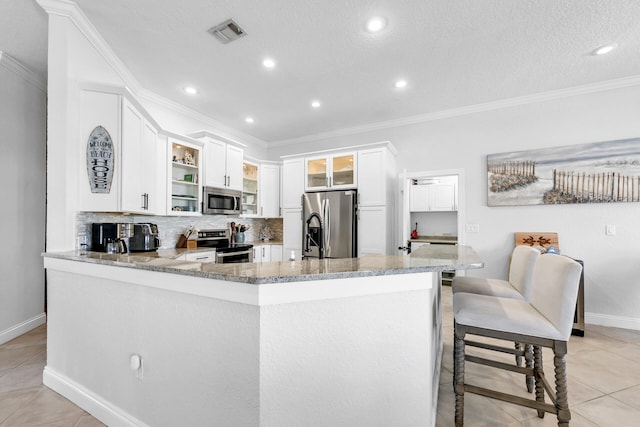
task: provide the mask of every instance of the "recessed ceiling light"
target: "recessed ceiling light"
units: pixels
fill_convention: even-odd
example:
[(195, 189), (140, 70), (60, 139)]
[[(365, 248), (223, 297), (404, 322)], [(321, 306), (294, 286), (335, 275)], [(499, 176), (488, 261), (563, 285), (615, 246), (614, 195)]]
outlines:
[(314, 108), (318, 108), (322, 105), (321, 104), (318, 100), (315, 100), (311, 102), (311, 106)]
[(254, 123), (254, 119), (251, 117), (246, 117), (245, 119), (245, 123), (246, 122), (251, 124), (252, 123)]
[(599, 47), (592, 52), (592, 55), (603, 55), (609, 53), (614, 50), (618, 47), (618, 43), (613, 43)]
[(184, 87), (184, 92), (190, 95), (196, 95), (198, 92), (196, 88), (191, 86), (186, 86), (188, 87)]
[(404, 80), (399, 80), (393, 85), (397, 88), (405, 88), (407, 86), (407, 82)]
[(263, 66), (267, 68), (274, 68), (275, 66), (276, 65), (274, 60), (270, 58), (265, 58), (263, 61)]
[(367, 30), (372, 33), (378, 32), (385, 28), (386, 24), (386, 20), (384, 18), (378, 17), (374, 17), (367, 21)]

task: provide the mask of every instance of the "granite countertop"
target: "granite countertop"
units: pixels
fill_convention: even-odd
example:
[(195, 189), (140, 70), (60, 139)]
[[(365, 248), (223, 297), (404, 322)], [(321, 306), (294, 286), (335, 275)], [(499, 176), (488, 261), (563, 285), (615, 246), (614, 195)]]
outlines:
[(408, 256), (391, 256), (373, 255), (355, 258), (331, 259), (311, 259), (291, 261), (259, 263), (218, 264), (179, 260), (175, 259), (184, 253), (201, 251), (205, 249), (166, 249), (151, 253), (127, 254), (110, 254), (99, 252), (91, 252), (81, 255), (74, 251), (45, 253), (44, 257), (154, 271), (237, 282), (253, 284), (266, 284), (387, 275), (393, 275), (448, 270), (457, 270), (483, 268), (483, 263), (472, 247), (455, 245), (424, 246), (414, 251)]

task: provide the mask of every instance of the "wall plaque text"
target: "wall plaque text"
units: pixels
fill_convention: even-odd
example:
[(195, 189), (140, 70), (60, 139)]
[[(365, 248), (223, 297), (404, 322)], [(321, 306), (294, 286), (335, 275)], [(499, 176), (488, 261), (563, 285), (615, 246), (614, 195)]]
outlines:
[(101, 126), (97, 126), (91, 133), (87, 142), (87, 153), (86, 157), (87, 165), (87, 171), (90, 188), (92, 193), (110, 193), (113, 176), (115, 158), (112, 139), (106, 129)]

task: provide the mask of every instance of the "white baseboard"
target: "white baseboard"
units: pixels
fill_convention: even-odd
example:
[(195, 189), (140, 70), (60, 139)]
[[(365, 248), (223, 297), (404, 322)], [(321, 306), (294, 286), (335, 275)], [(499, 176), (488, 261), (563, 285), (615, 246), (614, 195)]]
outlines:
[(44, 385), (50, 388), (68, 399), (103, 423), (111, 427), (148, 427), (146, 424), (109, 402), (65, 376), (56, 372), (49, 367), (45, 367), (43, 374), (43, 381)]
[(46, 321), (46, 315), (44, 312), (30, 319), (24, 321), (18, 324), (14, 325), (3, 331), (0, 331), (0, 345), (5, 343), (45, 323)]
[(603, 326), (612, 327), (635, 330), (640, 330), (640, 318), (633, 318), (617, 316), (599, 314), (595, 313), (585, 313), (585, 323)]

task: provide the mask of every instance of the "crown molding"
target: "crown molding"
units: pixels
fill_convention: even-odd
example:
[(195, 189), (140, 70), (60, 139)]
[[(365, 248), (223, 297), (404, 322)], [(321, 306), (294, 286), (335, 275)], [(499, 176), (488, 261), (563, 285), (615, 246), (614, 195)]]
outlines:
[(1, 66), (23, 78), (26, 81), (41, 91), (46, 93), (47, 89), (47, 84), (46, 79), (44, 79), (17, 60), (6, 53), (0, 50), (0, 66)]
[(269, 143), (269, 147), (278, 147), (311, 142), (326, 139), (382, 130), (397, 127), (428, 122), (507, 108), (582, 95), (600, 92), (633, 86), (640, 86), (640, 75), (601, 82), (518, 97), (478, 104), (435, 112), (411, 116), (399, 119), (357, 126), (273, 142)]

